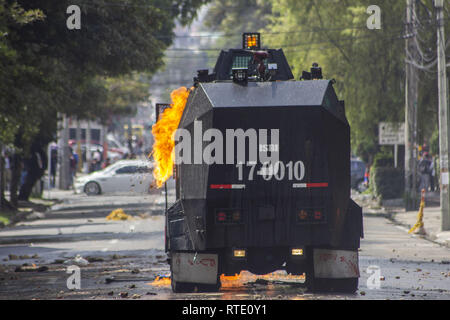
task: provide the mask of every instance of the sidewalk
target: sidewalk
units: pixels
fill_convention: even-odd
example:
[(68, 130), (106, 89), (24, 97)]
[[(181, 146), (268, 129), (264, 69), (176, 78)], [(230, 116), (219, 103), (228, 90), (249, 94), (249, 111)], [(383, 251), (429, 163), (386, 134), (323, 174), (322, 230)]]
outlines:
[[(425, 238), (443, 245), (450, 247), (450, 231), (441, 231), (441, 212), (439, 204), (439, 200), (440, 196), (439, 193), (427, 192), (425, 199), (425, 205), (423, 215), (424, 228), (426, 233)], [(418, 211), (405, 211), (405, 209), (397, 210), (400, 208), (396, 208), (396, 212), (391, 215), (392, 220), (410, 229), (417, 221)], [(388, 211), (390, 211), (394, 208), (391, 207), (387, 207)]]
[[(380, 206), (375, 204), (373, 200), (368, 196), (363, 196), (358, 199), (360, 204), (364, 205), (363, 210), (366, 215), (378, 215), (383, 216), (404, 227), (405, 231), (409, 231), (415, 224), (417, 222), (418, 210), (414, 211), (406, 211), (404, 208), (402, 199), (397, 199), (384, 201)], [(423, 215), (423, 221), (426, 234), (424, 235), (413, 234), (413, 236), (422, 236), (429, 240), (445, 246), (450, 247), (450, 231), (441, 231), (441, 213), (439, 203), (440, 197), (439, 193), (433, 192), (427, 192), (425, 199), (425, 205)]]

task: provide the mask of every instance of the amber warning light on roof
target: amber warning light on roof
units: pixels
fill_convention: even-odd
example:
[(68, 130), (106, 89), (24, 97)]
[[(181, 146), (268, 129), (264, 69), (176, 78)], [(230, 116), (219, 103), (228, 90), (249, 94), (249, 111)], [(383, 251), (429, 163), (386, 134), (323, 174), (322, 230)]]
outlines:
[(244, 33), (243, 36), (243, 49), (251, 50), (254, 49), (260, 49), (260, 33)]

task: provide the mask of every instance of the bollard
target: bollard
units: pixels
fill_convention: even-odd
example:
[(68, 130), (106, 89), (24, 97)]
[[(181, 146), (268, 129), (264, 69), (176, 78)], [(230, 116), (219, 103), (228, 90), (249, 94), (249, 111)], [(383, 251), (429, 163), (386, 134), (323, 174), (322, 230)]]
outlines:
[(423, 212), (425, 205), (425, 189), (422, 189), (421, 194), (421, 199), (420, 206), (417, 218), (417, 221), (415, 225), (410, 229), (408, 233), (412, 233), (414, 232), (416, 234), (425, 235), (426, 233), (424, 228), (423, 217)]

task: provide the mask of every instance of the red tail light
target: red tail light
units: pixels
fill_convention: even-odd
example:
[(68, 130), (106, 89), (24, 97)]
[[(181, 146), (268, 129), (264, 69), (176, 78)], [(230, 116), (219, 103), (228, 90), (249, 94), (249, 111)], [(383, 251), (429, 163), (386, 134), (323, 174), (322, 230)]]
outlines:
[(314, 213), (314, 219), (317, 220), (321, 220), (323, 216), (322, 211), (318, 210), (315, 210)]
[(322, 208), (308, 208), (304, 209), (297, 209), (296, 214), (296, 220), (298, 223), (305, 224), (325, 223), (326, 222), (324, 209)]
[(215, 218), (217, 223), (224, 224), (237, 224), (242, 223), (242, 214), (240, 209), (216, 209), (215, 212)]
[(217, 221), (220, 222), (225, 222), (227, 220), (227, 216), (225, 212), (218, 212), (217, 215)]

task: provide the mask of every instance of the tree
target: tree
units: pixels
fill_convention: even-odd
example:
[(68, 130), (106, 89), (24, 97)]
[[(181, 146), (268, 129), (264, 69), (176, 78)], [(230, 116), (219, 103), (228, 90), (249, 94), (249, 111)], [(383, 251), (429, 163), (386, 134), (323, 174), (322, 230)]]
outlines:
[(23, 26), (44, 18), (42, 11), (37, 9), (25, 10), (15, 2), (0, 0), (0, 174), (1, 178), (0, 187), (0, 207), (10, 206), (4, 197), (4, 167), (3, 150), (6, 145), (13, 143), (18, 127), (18, 119), (21, 110), (17, 110), (10, 104), (15, 96), (15, 79), (19, 74), (26, 75), (31, 71), (30, 67), (20, 62), (17, 51), (10, 45), (8, 37), (10, 33), (12, 25)]
[[(221, 1), (215, 0), (210, 10), (208, 23), (213, 25), (215, 21), (221, 21), (218, 29), (227, 35), (217, 45), (228, 44), (232, 38), (236, 43), (241, 31), (261, 31), (263, 47), (283, 48), (297, 80), (315, 61), (322, 66), (325, 78), (333, 78), (337, 80), (335, 87), (339, 96), (346, 101), (346, 111), (351, 127), (352, 151), (370, 163), (374, 156), (380, 149), (378, 142), (378, 123), (382, 121), (404, 122), (404, 75), (405, 61), (404, 44), (405, 38), (404, 29), (405, 1), (395, 1), (381, 0), (376, 3), (381, 9), (381, 30), (368, 30), (366, 21), (370, 16), (366, 10), (372, 3), (366, 0), (325, 1), (313, 0), (277, 0), (261, 1), (255, 0)], [(421, 68), (418, 113), (418, 130), (419, 138), (431, 137), (437, 129), (437, 114), (435, 70), (432, 66)], [(432, 65), (435, 58), (435, 25), (432, 0), (422, 0), (417, 2), (419, 20), (420, 44), (423, 60), (415, 63), (426, 66)], [(450, 20), (446, 19), (446, 29)]]
[(291, 60), (298, 78), (304, 68), (314, 62), (321, 64), (327, 78), (336, 78), (338, 95), (346, 101), (346, 109), (351, 128), (352, 150), (370, 163), (370, 158), (378, 149), (378, 122), (383, 121), (402, 121), (404, 113), (403, 72), (404, 66), (402, 53), (404, 48), (402, 19), (404, 10), (404, 2), (378, 1), (382, 13), (382, 30), (369, 30), (365, 24), (369, 16), (366, 12), (369, 2), (353, 0), (343, 2), (299, 1), (274, 1), (274, 11), (280, 13), (271, 26), (271, 30), (281, 32), (273, 42), (295, 44), (287, 50), (287, 55)]
[[(142, 94), (142, 85), (139, 90), (135, 81), (132, 86), (122, 85), (114, 87), (113, 83), (143, 72), (151, 75), (163, 65), (164, 50), (172, 43), (174, 20), (178, 18), (184, 23), (188, 23), (195, 16), (197, 8), (206, 0), (178, 0), (169, 5), (164, 1), (108, 1), (96, 0), (81, 4), (81, 30), (69, 30), (66, 26), (66, 10), (73, 1), (31, 0), (20, 0), (16, 1), (0, 0), (0, 12), (14, 12), (0, 17), (2, 48), (0, 54), (9, 58), (8, 64), (1, 63), (1, 74), (0, 91), (0, 123), (5, 125), (0, 128), (2, 140), (14, 145), (15, 151), (11, 201), (15, 206), (18, 200), (16, 195), (21, 168), (20, 164), (24, 158), (34, 173), (27, 175), (25, 186), (20, 193), (20, 199), (27, 199), (33, 183), (42, 176), (43, 170), (36, 170), (36, 154), (44, 155), (45, 146), (54, 138), (57, 112), (83, 117), (123, 111), (123, 103), (117, 99), (117, 92), (130, 94), (125, 100), (131, 101)], [(14, 19), (15, 12), (21, 12), (24, 18)], [(27, 23), (21, 23), (26, 18)]]

